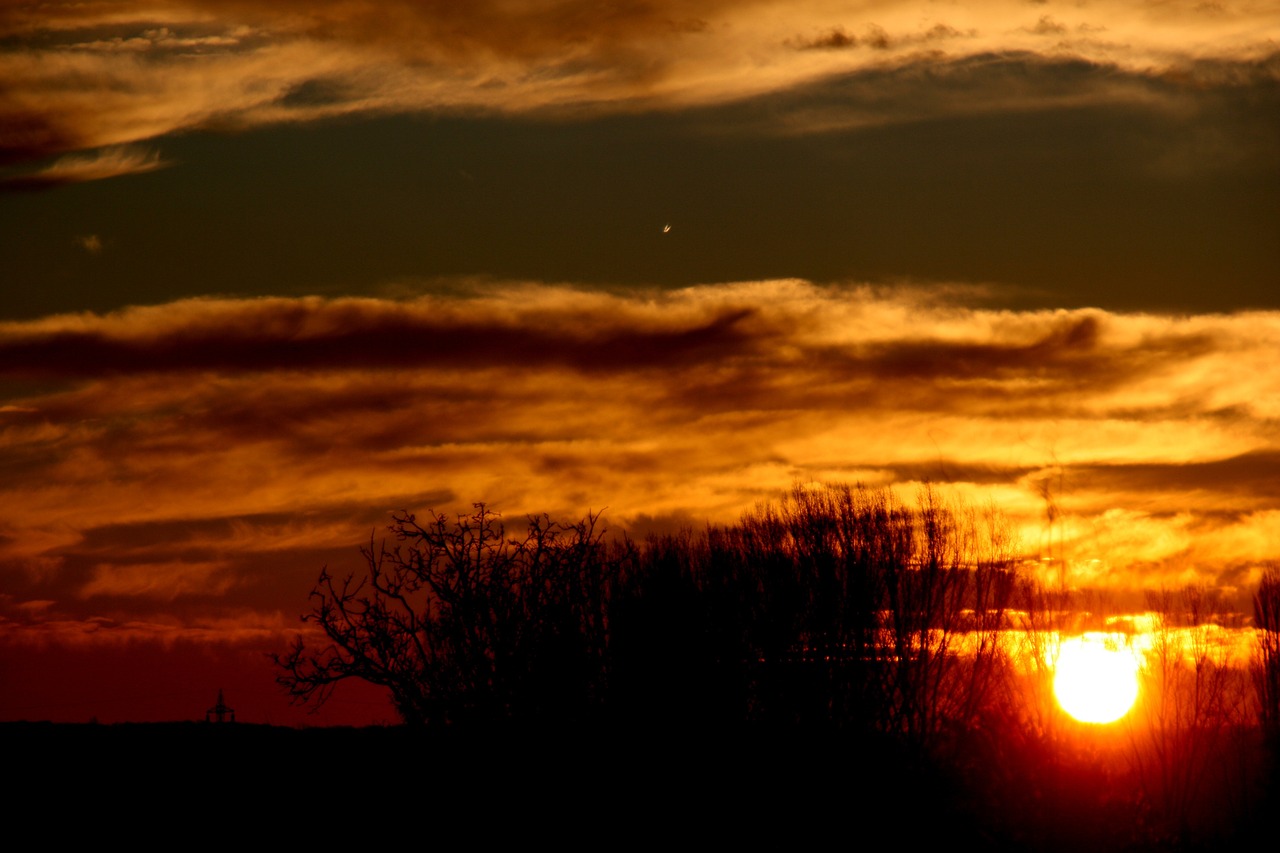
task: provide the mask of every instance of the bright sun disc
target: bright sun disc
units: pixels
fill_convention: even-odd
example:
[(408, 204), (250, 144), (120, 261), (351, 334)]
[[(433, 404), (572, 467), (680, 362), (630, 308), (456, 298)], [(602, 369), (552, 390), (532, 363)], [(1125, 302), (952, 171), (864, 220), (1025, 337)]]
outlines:
[(1089, 723), (1110, 723), (1124, 716), (1134, 704), (1138, 693), (1138, 659), (1135, 653), (1120, 640), (1099, 634), (1088, 634), (1062, 641), (1055, 668), (1054, 693), (1062, 709), (1078, 720)]

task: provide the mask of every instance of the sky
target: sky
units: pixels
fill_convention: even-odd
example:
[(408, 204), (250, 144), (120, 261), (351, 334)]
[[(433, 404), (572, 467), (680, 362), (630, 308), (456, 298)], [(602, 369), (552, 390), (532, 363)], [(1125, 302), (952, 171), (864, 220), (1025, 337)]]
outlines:
[(1076, 586), (1125, 591), (1210, 583), (1243, 601), (1280, 546), (1280, 6), (1271, 0), (998, 0), (978, 3), (808, 0), (542, 0), (283, 2), (97, 0), (0, 3), (0, 719), (199, 720), (220, 689), (244, 721), (316, 725), (394, 720), (381, 695), (352, 686), (314, 716), (287, 706), (265, 654), (288, 645), (319, 570), (360, 571), (359, 547), (385, 532), (392, 510), (463, 512), (483, 500), (517, 526), (527, 512), (571, 519), (599, 510), (608, 529), (638, 535), (727, 521), (799, 483), (860, 482), (910, 497), (927, 481), (959, 501), (993, 502), (1012, 518), (1028, 557), (1063, 556)]

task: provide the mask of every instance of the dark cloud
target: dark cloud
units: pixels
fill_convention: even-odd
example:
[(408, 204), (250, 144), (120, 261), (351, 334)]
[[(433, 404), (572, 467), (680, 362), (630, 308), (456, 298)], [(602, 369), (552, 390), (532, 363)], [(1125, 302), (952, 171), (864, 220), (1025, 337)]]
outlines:
[(1066, 26), (1056, 21), (1049, 15), (1042, 15), (1036, 24), (1027, 28), (1028, 31), (1038, 35), (1060, 35), (1064, 34), (1069, 30)]
[[(1104, 392), (1175, 372), (1231, 345), (1214, 331), (1153, 331), (1120, 343), (1111, 339), (1124, 321), (1092, 310), (1009, 327), (990, 340), (942, 338), (921, 329), (898, 338), (826, 343), (812, 342), (804, 313), (771, 309), (765, 303), (732, 297), (687, 311), (651, 314), (637, 301), (620, 297), (579, 308), (566, 296), (520, 309), (517, 295), (501, 309), (493, 302), (468, 298), (399, 303), (368, 300), (273, 300), (180, 303), (167, 309), (146, 309), (93, 321), (37, 324), (0, 336), (0, 376), (81, 381), (115, 376), (128, 377), (142, 398), (158, 392), (173, 374), (247, 376), (268, 371), (282, 376), (259, 387), (242, 383), (189, 398), (184, 411), (198, 416), (206, 427), (237, 441), (264, 441), (285, 436), (302, 445), (334, 442), (331, 432), (312, 425), (376, 411), (378, 418), (350, 435), (373, 445), (400, 432), (434, 444), (467, 435), (473, 440), (516, 440), (536, 434), (537, 427), (487, 422), (482, 413), (491, 396), (487, 387), (440, 381), (450, 371), (499, 369), (521, 373), (564, 369), (601, 378), (645, 372), (678, 376), (680, 380), (656, 386), (678, 420), (688, 412), (842, 411), (856, 398), (862, 405), (895, 409), (1025, 417), (1096, 417), (1113, 410), (1132, 420), (1198, 415), (1205, 410), (1186, 401), (1127, 408), (1121, 399), (1100, 413), (1091, 399)], [(110, 419), (120, 399), (87, 391), (53, 395), (9, 419), (16, 424), (44, 418), (70, 422), (83, 417)], [(440, 409), (428, 434), (413, 425), (427, 399)], [(1226, 420), (1254, 417), (1229, 405), (1204, 414)], [(351, 377), (338, 384), (307, 379), (336, 371)], [(403, 371), (420, 371), (409, 381)]]
[(939, 341), (895, 342), (872, 348), (868, 361), (877, 368), (877, 374), (883, 378), (959, 377), (966, 378), (997, 375), (1007, 371), (1041, 374), (1047, 371), (1074, 370), (1097, 359), (1100, 321), (1093, 315), (1063, 321), (1037, 340), (1021, 345), (1003, 345), (983, 343), (947, 343)]
[[(23, 106), (12, 91), (0, 83), (0, 168), (51, 154), (81, 147), (87, 141), (53, 116)], [(0, 188), (21, 189), (27, 188), (19, 176), (0, 176)]]
[(886, 469), (887, 476), (895, 482), (970, 483), (984, 485), (999, 485), (1017, 481), (1039, 469), (1029, 466), (1007, 466), (991, 464), (980, 464), (957, 460), (939, 459), (931, 462), (923, 461), (911, 464), (897, 464)]
[(1276, 506), (1280, 501), (1280, 452), (1269, 448), (1219, 459), (1176, 462), (1116, 464), (1078, 467), (1075, 474), (1098, 490), (1120, 492), (1140, 492), (1158, 489), (1192, 496), (1197, 502), (1197, 510), (1208, 510), (1201, 505), (1206, 494), (1226, 496), (1233, 502), (1254, 508)]
[(957, 38), (966, 34), (947, 24), (939, 23), (921, 32), (914, 32), (893, 36), (881, 26), (871, 23), (864, 26), (861, 37), (842, 26), (836, 26), (813, 37), (794, 37), (785, 41), (788, 46), (801, 50), (843, 50), (861, 47), (869, 50), (882, 51)]
[[(662, 400), (647, 416), (670, 427), (686, 422), (690, 413), (747, 413), (764, 423), (786, 411), (841, 413), (851, 407), (1001, 417), (1104, 417), (1093, 401), (1098, 394), (1168, 373), (1222, 348), (1222, 340), (1207, 332), (1162, 332), (1121, 344), (1109, 340), (1107, 316), (1091, 311), (1007, 331), (1009, 340), (952, 340), (918, 333), (907, 338), (814, 345), (802, 315), (732, 299), (666, 315), (648, 315), (637, 302), (618, 298), (594, 309), (534, 307), (505, 316), (490, 303), (463, 298), (419, 303), (300, 300), (193, 303), (41, 331), (0, 336), (0, 375), (82, 381), (120, 378), (140, 400), (171, 393), (167, 385), (183, 375), (226, 378), (184, 393), (180, 410), (151, 413), (170, 425), (142, 436), (121, 412), (121, 393), (86, 389), (51, 395), (8, 421), (29, 431), (41, 420), (68, 425), (89, 417), (102, 426), (95, 442), (109, 458), (147, 446), (156, 455), (180, 454), (198, 435), (233, 444), (286, 442), (297, 455), (346, 447), (360, 454), (410, 441), (427, 447), (456, 442), (521, 442), (592, 433), (592, 420), (492, 420), (489, 380), (477, 385), (445, 379), (453, 372), (501, 370), (514, 377), (569, 369), (587, 394), (588, 380), (653, 374), (635, 387)], [(1167, 417), (1174, 410), (1163, 404), (1122, 412), (1129, 419)], [(537, 408), (536, 391), (526, 396), (517, 384), (502, 396), (522, 408)], [(64, 452), (51, 445), (24, 455), (25, 465)], [(615, 464), (632, 470), (653, 463), (619, 458)], [(262, 372), (277, 376), (261, 383), (251, 377)], [(495, 315), (487, 324), (475, 318), (487, 310)]]
[(836, 50), (856, 47), (860, 41), (857, 36), (848, 32), (842, 27), (837, 26), (825, 33), (809, 39), (793, 39), (790, 43), (799, 49), (806, 50)]
[(1233, 61), (1211, 58), (1199, 58), (1164, 70), (1155, 76), (1177, 85), (1207, 90), (1212, 88), (1245, 89), (1256, 86), (1269, 87), (1280, 83), (1280, 50), (1258, 58)]
[(296, 302), (275, 300), (261, 304), (243, 303), (230, 312), (136, 336), (116, 337), (96, 330), (62, 330), (0, 341), (0, 374), (19, 377), (88, 377), (112, 374), (222, 370), (291, 370), (333, 368), (408, 368), (416, 366), (544, 365), (563, 364), (579, 370), (662, 369), (703, 360), (734, 357), (749, 341), (740, 327), (753, 311), (735, 308), (680, 328), (637, 330), (598, 325), (598, 318), (568, 310), (564, 316), (542, 318), (553, 322), (515, 325), (456, 315), (445, 321), (424, 310), (407, 311), (394, 304)]
[(331, 78), (312, 78), (293, 85), (277, 99), (280, 105), (287, 108), (305, 108), (338, 104), (357, 98), (359, 93), (348, 81)]
[[(825, 349), (811, 353), (815, 367), (826, 363), (833, 374), (880, 383), (912, 382), (943, 383), (978, 380), (1014, 382), (1019, 379), (1037, 380), (1037, 395), (1050, 399), (1088, 386), (1095, 392), (1174, 369), (1174, 365), (1213, 352), (1223, 344), (1212, 335), (1204, 333), (1154, 335), (1131, 345), (1119, 345), (1101, 340), (1105, 322), (1100, 314), (1087, 313), (1059, 320), (1029, 342), (948, 341), (921, 334), (918, 339), (871, 343), (838, 349)], [(995, 394), (1001, 404), (1009, 403), (999, 386), (977, 388), (973, 399)], [(949, 393), (967, 396), (964, 388), (953, 386)], [(1025, 396), (1025, 391), (1012, 386), (1007, 392)]]
[(887, 50), (896, 45), (894, 41), (883, 27), (875, 24), (869, 24), (866, 28), (866, 32), (864, 36), (863, 43), (871, 48), (879, 50)]

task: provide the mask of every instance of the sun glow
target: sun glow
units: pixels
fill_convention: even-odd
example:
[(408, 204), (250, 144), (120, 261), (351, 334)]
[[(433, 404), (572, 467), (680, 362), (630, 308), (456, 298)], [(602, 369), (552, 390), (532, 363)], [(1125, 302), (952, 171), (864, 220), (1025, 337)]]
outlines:
[(1088, 723), (1110, 723), (1123, 717), (1132, 707), (1138, 696), (1138, 671), (1140, 664), (1138, 653), (1126, 643), (1123, 636), (1094, 633), (1087, 633), (1081, 636), (1062, 640), (1055, 665), (1054, 694), (1063, 710), (1076, 719)]

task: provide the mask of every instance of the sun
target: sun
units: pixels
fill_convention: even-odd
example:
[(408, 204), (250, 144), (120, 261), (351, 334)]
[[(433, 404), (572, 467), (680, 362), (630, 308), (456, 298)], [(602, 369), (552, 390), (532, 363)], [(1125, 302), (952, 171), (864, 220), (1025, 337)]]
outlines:
[(1081, 636), (1063, 640), (1056, 660), (1053, 692), (1063, 710), (1076, 719), (1088, 723), (1110, 723), (1123, 717), (1132, 707), (1138, 695), (1138, 672), (1140, 661), (1134, 650), (1125, 644), (1123, 637), (1089, 632)]

